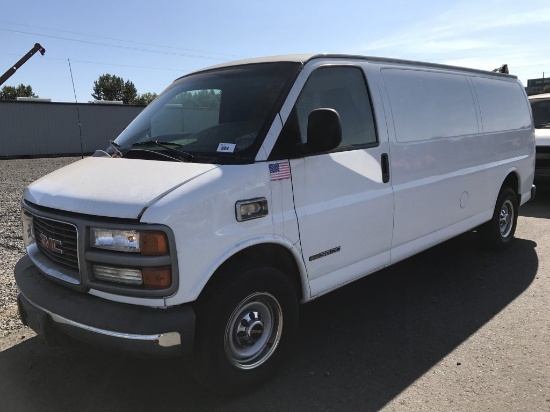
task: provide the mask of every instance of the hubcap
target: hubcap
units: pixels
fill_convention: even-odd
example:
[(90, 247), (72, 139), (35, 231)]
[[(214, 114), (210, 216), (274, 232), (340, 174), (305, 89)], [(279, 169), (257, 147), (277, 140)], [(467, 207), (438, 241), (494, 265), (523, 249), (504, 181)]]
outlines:
[(255, 311), (251, 312), (244, 316), (237, 328), (237, 340), (239, 344), (243, 347), (251, 346), (255, 344), (262, 336), (264, 331), (264, 325), (259, 312)]
[(268, 293), (255, 293), (244, 299), (233, 312), (227, 324), (224, 341), (226, 357), (233, 366), (239, 369), (253, 369), (264, 363), (274, 352), (281, 338), (283, 317), (281, 306), (274, 296)]
[(514, 211), (512, 203), (509, 199), (503, 203), (500, 213), (499, 224), (500, 229), (500, 233), (502, 237), (507, 237), (511, 232), (513, 226), (514, 216)]

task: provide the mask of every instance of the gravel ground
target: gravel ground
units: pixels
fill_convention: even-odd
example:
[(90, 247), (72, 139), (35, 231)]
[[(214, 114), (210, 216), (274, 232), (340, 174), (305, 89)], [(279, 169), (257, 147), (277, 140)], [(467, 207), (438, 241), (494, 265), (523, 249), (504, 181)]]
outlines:
[(23, 328), (17, 314), (16, 295), (16, 287), (13, 275), (13, 266), (25, 252), (22, 239), (20, 217), (20, 202), (23, 190), (29, 184), (40, 177), (57, 169), (80, 159), (79, 157), (70, 157), (68, 158), (20, 159), (10, 160), (0, 160), (0, 185), (1, 189), (0, 198), (0, 338)]

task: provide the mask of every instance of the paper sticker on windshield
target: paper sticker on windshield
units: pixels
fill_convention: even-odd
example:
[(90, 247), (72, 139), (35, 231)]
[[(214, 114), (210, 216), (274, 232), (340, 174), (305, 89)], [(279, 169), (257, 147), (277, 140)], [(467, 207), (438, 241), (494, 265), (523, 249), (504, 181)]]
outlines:
[(221, 143), (220, 143), (217, 149), (217, 152), (222, 152), (233, 153), (235, 149), (236, 145), (237, 144)]

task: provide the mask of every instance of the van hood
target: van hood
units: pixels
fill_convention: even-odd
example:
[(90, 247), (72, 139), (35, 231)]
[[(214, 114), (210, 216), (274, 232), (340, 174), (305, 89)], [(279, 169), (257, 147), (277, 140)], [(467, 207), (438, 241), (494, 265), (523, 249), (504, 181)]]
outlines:
[(25, 190), (23, 196), (25, 200), (44, 207), (96, 216), (137, 219), (146, 208), (176, 188), (216, 168), (217, 165), (114, 158), (100, 157), (91, 157), (76, 162), (43, 177), (29, 185)]
[(535, 129), (535, 136), (536, 146), (550, 146), (550, 129)]

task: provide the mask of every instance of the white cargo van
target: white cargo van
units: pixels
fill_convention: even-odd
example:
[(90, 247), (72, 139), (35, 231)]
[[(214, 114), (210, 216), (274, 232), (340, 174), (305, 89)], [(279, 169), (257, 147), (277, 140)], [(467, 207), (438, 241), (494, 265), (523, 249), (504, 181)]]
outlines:
[(284, 352), (290, 350), (298, 322), (299, 305), (471, 229), (478, 228), (488, 245), (501, 249), (513, 239), (520, 205), (532, 198), (535, 150), (533, 120), (525, 91), (515, 76), (438, 65), (367, 57), (331, 55), (299, 55), (242, 61), (204, 69), (176, 80), (126, 128), (106, 150), (39, 179), (25, 190), (22, 201), (22, 217), (27, 254), (15, 267), (21, 319), (50, 342), (66, 334), (96, 345), (142, 353), (184, 356), (198, 380), (220, 390), (239, 390), (262, 381), (280, 362)]

